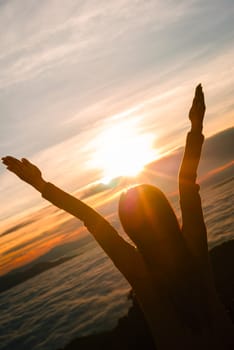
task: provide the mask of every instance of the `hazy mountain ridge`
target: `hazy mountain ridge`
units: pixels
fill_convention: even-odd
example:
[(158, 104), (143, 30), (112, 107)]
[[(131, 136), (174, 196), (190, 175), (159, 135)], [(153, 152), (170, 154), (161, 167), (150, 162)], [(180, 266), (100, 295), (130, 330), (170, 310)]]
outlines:
[[(231, 162), (234, 158), (234, 128), (230, 128), (225, 130), (206, 139), (205, 140), (203, 145), (201, 159), (199, 164), (198, 173), (198, 179), (202, 179), (206, 175), (210, 173), (211, 176), (213, 176), (212, 171), (220, 168)], [(165, 190), (173, 191), (177, 185), (177, 178), (184, 151), (184, 147), (180, 147), (170, 154), (158, 160), (147, 165), (145, 169), (145, 173), (153, 180), (156, 175), (157, 177), (157, 182), (159, 187)]]
[[(49, 269), (59, 265), (81, 254), (83, 246), (93, 239), (88, 235), (84, 237), (81, 237), (77, 240), (53, 247), (50, 251), (29, 263), (19, 268), (15, 269), (4, 275), (0, 277), (0, 293), (41, 273)], [(74, 252), (73, 256), (70, 254)], [(70, 257), (68, 254), (69, 251)]]
[(8, 274), (7, 274), (0, 278), (0, 293), (5, 291), (21, 283), (42, 273), (47, 270), (64, 263), (77, 256), (75, 255), (73, 256), (67, 257), (63, 257), (54, 261), (51, 261), (35, 263), (30, 267), (29, 268), (25, 267), (24, 271), (20, 271), (16, 272), (14, 271)]

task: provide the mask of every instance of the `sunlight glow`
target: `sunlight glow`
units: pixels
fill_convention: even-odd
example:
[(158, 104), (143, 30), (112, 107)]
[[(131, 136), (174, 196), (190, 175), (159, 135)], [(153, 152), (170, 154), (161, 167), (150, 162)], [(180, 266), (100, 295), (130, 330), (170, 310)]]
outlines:
[(114, 178), (120, 176), (135, 176), (141, 172), (146, 164), (157, 158), (158, 154), (156, 150), (152, 147), (155, 137), (149, 133), (142, 134), (139, 132), (134, 124), (125, 122), (109, 128), (100, 135), (96, 141), (96, 149), (91, 163), (96, 167), (102, 170), (103, 175), (102, 182), (106, 184)]

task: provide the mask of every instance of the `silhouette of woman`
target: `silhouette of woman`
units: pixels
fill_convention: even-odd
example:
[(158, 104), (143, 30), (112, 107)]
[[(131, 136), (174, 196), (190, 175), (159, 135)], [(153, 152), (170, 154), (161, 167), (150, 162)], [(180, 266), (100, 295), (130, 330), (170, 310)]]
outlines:
[(20, 160), (9, 156), (2, 158), (8, 170), (14, 173), (20, 178), (31, 185), (41, 193), (43, 197), (55, 205), (82, 220), (89, 231), (131, 285), (147, 321), (157, 348), (161, 350), (174, 348), (183, 349), (233, 349), (234, 344), (232, 324), (216, 294), (209, 263), (207, 237), (199, 192), (199, 187), (196, 183), (196, 174), (204, 138), (202, 134), (203, 121), (205, 110), (204, 96), (201, 85), (198, 84), (189, 114), (191, 129), (187, 136), (185, 151), (179, 175), (179, 184), (180, 202), (182, 214), (182, 229), (179, 225), (174, 212), (164, 194), (158, 188), (145, 184), (134, 187), (122, 193), (119, 203), (119, 217), (125, 231), (136, 245), (136, 248), (126, 242), (106, 220), (94, 210), (81, 201), (44, 180), (40, 170), (34, 165), (24, 158)]

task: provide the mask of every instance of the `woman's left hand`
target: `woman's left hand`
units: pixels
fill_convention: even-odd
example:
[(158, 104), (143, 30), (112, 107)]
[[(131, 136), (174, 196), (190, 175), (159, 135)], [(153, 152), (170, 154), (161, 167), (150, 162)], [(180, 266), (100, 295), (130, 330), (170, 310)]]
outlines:
[(203, 126), (203, 120), (205, 112), (206, 106), (205, 107), (204, 95), (203, 93), (201, 84), (200, 84), (196, 87), (195, 94), (193, 101), (192, 106), (189, 112), (189, 118), (191, 122), (193, 131), (201, 131)]

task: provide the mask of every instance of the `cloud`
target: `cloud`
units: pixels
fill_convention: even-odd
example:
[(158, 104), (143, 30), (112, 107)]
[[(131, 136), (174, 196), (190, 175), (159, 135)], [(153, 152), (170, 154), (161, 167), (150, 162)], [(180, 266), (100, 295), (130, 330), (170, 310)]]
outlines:
[(32, 223), (34, 221), (30, 220), (25, 220), (27, 221), (24, 221), (4, 231), (0, 234), (0, 237), (13, 233), (18, 230)]
[(110, 190), (115, 189), (119, 186), (123, 185), (124, 181), (124, 177), (118, 177), (111, 179), (108, 183), (104, 183), (100, 182), (96, 183), (86, 186), (83, 190), (79, 191), (79, 197), (82, 199), (88, 198), (94, 195)]
[[(122, 59), (113, 45), (113, 41), (124, 50), (128, 51), (129, 43), (128, 39), (133, 38), (133, 43), (138, 39), (138, 35), (148, 31), (147, 26), (151, 26), (154, 32), (161, 30), (169, 23), (171, 24), (179, 20), (187, 11), (191, 10), (191, 6), (183, 2), (174, 5), (173, 14), (163, 2), (140, 2), (134, 1), (130, 2), (125, 1), (97, 2), (76, 8), (74, 1), (68, 1), (65, 8), (55, 1), (39, 5), (34, 3), (33, 7), (27, 0), (24, 5), (25, 12), (16, 1), (4, 7), (6, 11), (2, 11), (1, 22), (3, 27), (10, 12), (10, 20), (12, 25), (1, 39), (3, 49), (0, 58), (2, 62), (3, 74), (0, 81), (2, 87), (30, 79), (43, 72), (53, 69), (57, 66), (79, 63), (82, 67), (90, 62), (94, 63), (111, 55)], [(156, 21), (153, 13), (158, 13)], [(130, 59), (127, 55), (125, 59)], [(24, 20), (27, 15), (27, 21)]]
[(22, 248), (30, 247), (32, 244), (33, 243), (41, 241), (41, 238), (46, 236), (49, 234), (46, 232), (44, 232), (31, 239), (23, 242), (23, 243), (16, 245), (9, 249), (4, 251), (1, 255), (3, 256), (19, 251), (23, 250), (25, 253), (25, 249)]

